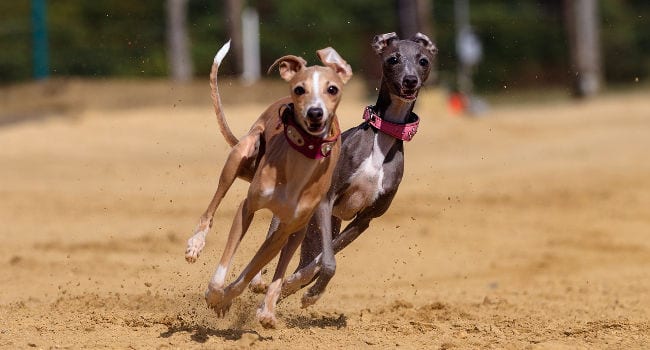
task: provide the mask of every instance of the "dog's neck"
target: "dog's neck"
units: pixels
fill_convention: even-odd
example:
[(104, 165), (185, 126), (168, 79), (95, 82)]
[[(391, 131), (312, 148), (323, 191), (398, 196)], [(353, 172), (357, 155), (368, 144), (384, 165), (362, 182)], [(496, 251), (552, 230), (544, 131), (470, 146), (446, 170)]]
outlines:
[(376, 111), (381, 117), (383, 119), (398, 124), (403, 124), (407, 122), (416, 102), (414, 101), (405, 101), (390, 93), (389, 89), (385, 81), (385, 78), (382, 77), (381, 86), (377, 101), (375, 105)]

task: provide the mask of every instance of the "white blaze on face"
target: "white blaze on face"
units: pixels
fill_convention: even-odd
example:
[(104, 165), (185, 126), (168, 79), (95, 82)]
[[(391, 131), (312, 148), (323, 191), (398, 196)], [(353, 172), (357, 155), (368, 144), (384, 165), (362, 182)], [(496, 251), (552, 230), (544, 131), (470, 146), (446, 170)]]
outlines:
[(311, 108), (321, 108), (323, 111), (323, 120), (327, 119), (329, 115), (328, 109), (327, 108), (322, 97), (322, 93), (320, 85), (320, 72), (315, 71), (312, 77), (312, 98), (309, 104), (305, 110), (305, 114)]

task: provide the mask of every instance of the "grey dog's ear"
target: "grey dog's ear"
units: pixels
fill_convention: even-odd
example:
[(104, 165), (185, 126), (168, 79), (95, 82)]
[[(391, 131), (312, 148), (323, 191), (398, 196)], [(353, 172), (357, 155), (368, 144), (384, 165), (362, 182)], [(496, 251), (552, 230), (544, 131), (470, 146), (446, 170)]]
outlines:
[(437, 48), (434, 44), (427, 36), (423, 34), (418, 32), (413, 36), (410, 40), (415, 42), (421, 45), (426, 49), (433, 55), (437, 54), (438, 49)]
[(277, 59), (269, 68), (267, 74), (271, 72), (273, 68), (277, 65), (281, 77), (286, 81), (290, 81), (297, 72), (301, 70), (306, 66), (307, 62), (302, 58), (297, 56), (292, 55), (288, 55)]
[(317, 54), (324, 65), (334, 70), (341, 79), (344, 84), (348, 82), (353, 75), (351, 67), (332, 47), (326, 47), (328, 48), (321, 49), (317, 51)]
[(396, 33), (394, 32), (389, 32), (391, 33), (379, 34), (381, 35), (376, 35), (373, 40), (372, 45), (373, 48), (377, 54), (381, 54), (384, 50), (384, 49), (390, 45), (392, 41), (399, 39)]

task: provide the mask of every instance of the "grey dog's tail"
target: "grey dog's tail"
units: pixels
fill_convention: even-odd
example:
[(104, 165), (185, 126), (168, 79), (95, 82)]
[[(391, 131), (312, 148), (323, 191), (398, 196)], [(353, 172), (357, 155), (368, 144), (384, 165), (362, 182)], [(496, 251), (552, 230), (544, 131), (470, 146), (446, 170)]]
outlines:
[(210, 79), (211, 95), (215, 112), (220, 130), (226, 141), (231, 147), (236, 145), (239, 141), (237, 137), (233, 134), (226, 121), (224, 112), (223, 111), (217, 83), (217, 77), (218, 69), (223, 59), (230, 49), (230, 40), (220, 48), (215, 57), (213, 63), (210, 75)]

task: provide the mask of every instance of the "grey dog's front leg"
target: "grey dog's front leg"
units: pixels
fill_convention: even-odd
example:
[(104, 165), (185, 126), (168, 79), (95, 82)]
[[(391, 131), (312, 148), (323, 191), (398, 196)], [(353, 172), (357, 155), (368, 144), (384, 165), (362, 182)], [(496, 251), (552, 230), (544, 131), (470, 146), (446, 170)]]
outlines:
[(317, 301), (320, 296), (325, 290), (335, 271), (335, 261), (333, 261), (334, 268), (326, 268), (327, 264), (325, 259), (327, 259), (326, 249), (329, 249), (332, 261), (334, 258), (334, 254), (338, 253), (353, 241), (370, 226), (369, 224), (373, 217), (369, 215), (359, 215), (352, 222), (351, 221), (335, 240), (331, 241), (331, 233), (329, 236), (324, 229), (322, 233), (323, 242), (330, 242), (330, 244), (323, 243), (323, 251), (320, 262), (321, 264), (318, 278), (314, 284), (303, 297), (302, 301), (303, 307), (309, 306)]

